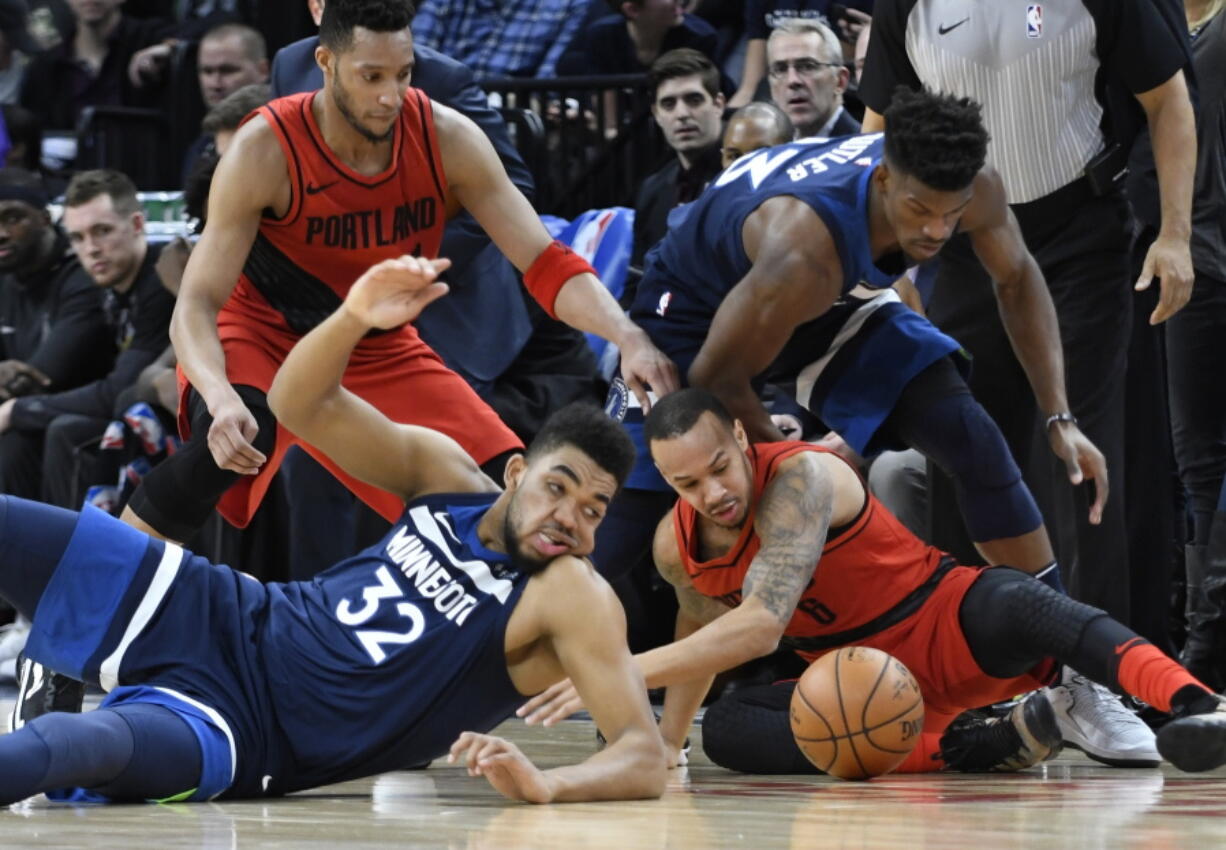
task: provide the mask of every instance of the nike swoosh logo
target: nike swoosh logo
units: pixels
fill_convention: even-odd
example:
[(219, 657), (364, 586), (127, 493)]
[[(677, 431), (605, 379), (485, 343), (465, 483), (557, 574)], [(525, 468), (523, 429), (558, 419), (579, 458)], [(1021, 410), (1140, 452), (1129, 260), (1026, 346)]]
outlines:
[(329, 183), (318, 186), (308, 184), (305, 189), (306, 194), (310, 195), (314, 195), (324, 191), (332, 186), (337, 184), (340, 180), (336, 180)]
[(1145, 642), (1145, 639), (1140, 637), (1135, 637), (1130, 639), (1122, 644), (1115, 647), (1114, 652), (1117, 656), (1123, 655), (1126, 651), (1134, 646), (1139, 645)]
[(965, 23), (969, 20), (969, 16), (949, 26), (940, 25), (938, 28), (938, 35), (942, 36), (950, 32)]

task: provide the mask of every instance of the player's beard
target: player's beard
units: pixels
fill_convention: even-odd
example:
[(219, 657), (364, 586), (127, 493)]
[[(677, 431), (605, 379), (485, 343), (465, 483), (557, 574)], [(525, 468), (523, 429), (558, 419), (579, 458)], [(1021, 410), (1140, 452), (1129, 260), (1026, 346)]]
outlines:
[(519, 542), (515, 532), (517, 513), (516, 509), (518, 494), (513, 494), (509, 502), (504, 516), (503, 531), (503, 547), (513, 563), (520, 571), (531, 575), (544, 569), (552, 559), (543, 561), (538, 558), (526, 555)]
[(394, 120), (384, 133), (378, 134), (372, 131), (360, 121), (350, 106), (351, 98), (341, 82), (339, 72), (333, 75), (333, 87), (332, 94), (334, 103), (340, 113), (355, 131), (372, 143), (380, 143), (391, 139), (394, 132), (395, 124)]

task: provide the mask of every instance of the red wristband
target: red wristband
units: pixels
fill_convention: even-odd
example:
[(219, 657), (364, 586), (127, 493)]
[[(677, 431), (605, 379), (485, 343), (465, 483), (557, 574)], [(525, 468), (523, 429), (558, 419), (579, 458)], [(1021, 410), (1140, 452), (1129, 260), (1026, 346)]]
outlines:
[(533, 262), (524, 274), (524, 285), (548, 314), (553, 318), (557, 318), (554, 306), (559, 291), (573, 276), (584, 273), (596, 274), (594, 269), (587, 260), (560, 241), (554, 240)]

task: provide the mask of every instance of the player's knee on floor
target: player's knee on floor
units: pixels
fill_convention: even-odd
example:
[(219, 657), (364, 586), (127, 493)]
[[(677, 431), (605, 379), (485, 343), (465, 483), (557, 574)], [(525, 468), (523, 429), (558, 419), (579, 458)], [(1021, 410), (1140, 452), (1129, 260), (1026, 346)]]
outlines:
[(707, 708), (702, 723), (703, 750), (713, 763), (730, 770), (754, 774), (811, 774), (819, 772), (800, 751), (794, 740), (789, 717), (789, 707), (795, 681), (777, 684), (740, 688), (720, 698)]

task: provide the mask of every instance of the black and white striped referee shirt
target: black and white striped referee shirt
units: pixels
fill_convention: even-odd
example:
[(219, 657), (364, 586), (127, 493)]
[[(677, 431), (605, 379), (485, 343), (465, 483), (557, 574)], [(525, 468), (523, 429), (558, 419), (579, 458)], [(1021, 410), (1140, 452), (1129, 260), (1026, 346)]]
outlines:
[(1150, 0), (893, 0), (875, 0), (872, 34), (860, 90), (862, 101), (877, 113), (884, 113), (896, 86), (921, 87), (971, 97), (980, 103), (992, 139), (987, 158), (1002, 176), (1010, 204), (1023, 203), (1043, 197), (1080, 177), (1086, 165), (1105, 146), (1102, 130), (1104, 73), (1137, 94), (1159, 86), (1182, 68), (1185, 56), (1177, 40)]

